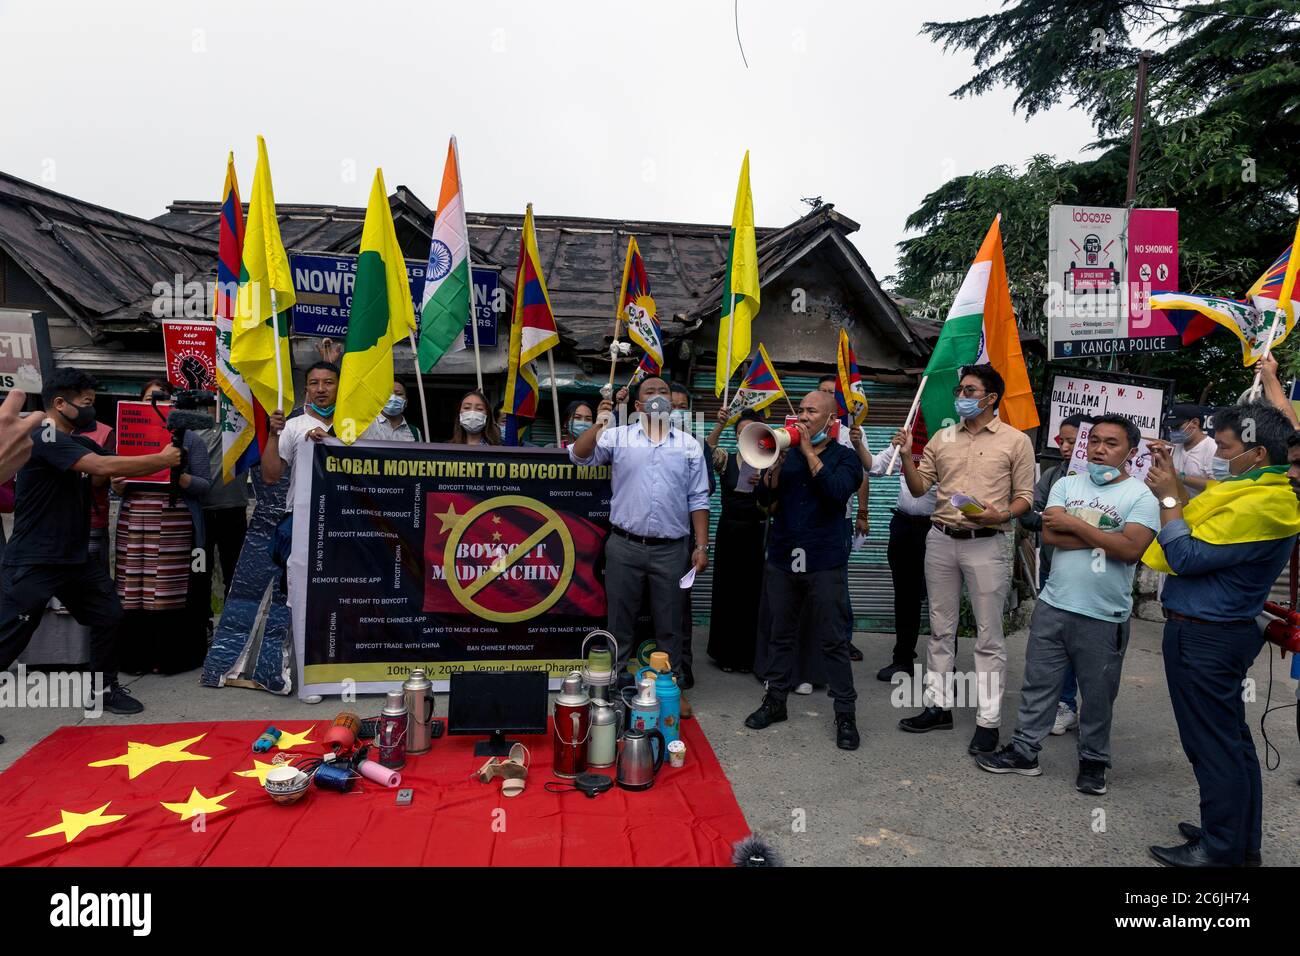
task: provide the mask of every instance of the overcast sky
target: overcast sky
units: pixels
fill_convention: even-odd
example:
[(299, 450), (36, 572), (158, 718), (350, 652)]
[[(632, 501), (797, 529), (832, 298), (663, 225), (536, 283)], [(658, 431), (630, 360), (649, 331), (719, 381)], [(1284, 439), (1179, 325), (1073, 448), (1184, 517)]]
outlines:
[(1011, 94), (1004, 90), (961, 102), (947, 95), (973, 72), (968, 55), (948, 55), (918, 33), (923, 21), (973, 16), (999, 8), (1000, 0), (914, 0), (906, 3), (739, 0), (739, 24), (748, 70), (737, 46), (732, 0), (658, 0), (648, 3), (475, 0), (471, 3), (302, 0), (267, 2), (47, 2), (0, 0), (0, 87), (6, 90), (0, 169), (73, 196), (144, 217), (158, 216), (173, 199), (219, 199), (227, 150), (234, 149), (243, 194), (251, 187), (257, 132), (267, 139), (278, 201), (364, 205), (376, 165), (382, 165), (389, 192), (402, 183), (433, 205), (449, 133), (459, 137), (467, 206), (472, 211), (521, 212), (530, 199), (540, 214), (723, 223), (729, 221), (742, 153), (749, 148), (758, 225), (783, 226), (806, 211), (800, 197), (820, 196), (863, 226), (855, 241), (879, 277), (893, 273), (905, 219), (927, 193), (953, 175), (1024, 160), (1037, 151), (1073, 159), (1092, 136), (1087, 116), (1062, 107), (1028, 122), (1010, 112)]

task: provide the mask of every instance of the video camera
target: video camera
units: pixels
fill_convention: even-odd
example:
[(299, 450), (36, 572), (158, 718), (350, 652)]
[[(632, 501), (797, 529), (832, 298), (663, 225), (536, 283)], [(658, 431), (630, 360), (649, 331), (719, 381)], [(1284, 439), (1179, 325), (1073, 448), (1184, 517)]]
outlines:
[[(198, 389), (180, 389), (170, 396), (162, 390), (153, 390), (148, 397), (153, 409), (171, 433), (173, 446), (181, 450), (181, 462), (171, 469), (169, 504), (175, 505), (180, 490), (179, 479), (188, 465), (188, 455), (184, 446), (186, 432), (190, 430), (205, 431), (216, 427), (216, 422), (209, 414), (196, 410), (216, 406), (216, 395), (213, 391)], [(172, 410), (166, 416), (158, 407), (159, 401), (172, 403)]]

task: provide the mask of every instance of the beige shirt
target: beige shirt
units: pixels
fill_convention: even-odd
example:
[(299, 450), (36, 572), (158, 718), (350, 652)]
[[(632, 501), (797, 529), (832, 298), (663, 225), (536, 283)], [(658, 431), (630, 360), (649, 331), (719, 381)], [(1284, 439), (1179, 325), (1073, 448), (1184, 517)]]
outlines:
[[(1015, 498), (1023, 498), (1032, 505), (1035, 474), (1032, 444), (1026, 435), (995, 418), (974, 433), (962, 422), (945, 427), (929, 440), (917, 470), (926, 488), (937, 483), (937, 503), (933, 519), (953, 529), (969, 529), (974, 526), (965, 522), (964, 517), (951, 503), (952, 496), (960, 493), (977, 499), (987, 507), (1007, 512)], [(1010, 528), (1010, 523), (999, 526), (1004, 531)]]

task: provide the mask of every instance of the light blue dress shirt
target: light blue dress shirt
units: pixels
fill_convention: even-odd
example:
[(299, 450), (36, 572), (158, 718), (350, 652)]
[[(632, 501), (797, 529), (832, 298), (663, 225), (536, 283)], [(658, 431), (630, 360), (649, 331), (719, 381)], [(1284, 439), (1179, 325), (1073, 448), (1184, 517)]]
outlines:
[(699, 443), (692, 435), (672, 427), (663, 441), (656, 443), (651, 441), (638, 423), (604, 429), (590, 458), (578, 458), (572, 445), (568, 449), (571, 461), (579, 465), (611, 465), (612, 490), (611, 523), (629, 533), (640, 536), (670, 539), (683, 538), (691, 533), (690, 512), (709, 509), (707, 460)]

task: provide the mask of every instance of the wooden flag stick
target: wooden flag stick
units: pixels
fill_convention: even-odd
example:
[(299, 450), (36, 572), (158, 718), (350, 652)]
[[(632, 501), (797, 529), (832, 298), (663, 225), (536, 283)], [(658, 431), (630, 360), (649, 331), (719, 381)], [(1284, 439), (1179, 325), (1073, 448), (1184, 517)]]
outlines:
[(410, 330), (410, 343), (412, 350), (422, 413), (422, 419), (424, 427), (424, 442), (432, 441), (430, 431), (427, 406), (419, 360), (418, 349), (414, 330)]
[(277, 383), (277, 410), (283, 412), (283, 373), (280, 334), (278, 319), (277, 297), (275, 288), (272, 286), (270, 290), (271, 308), (272, 313), (271, 324), (275, 337), (275, 364)]
[(560, 447), (562, 439), (558, 393), (556, 383), (556, 375), (552, 349), (548, 349), (547, 353), (550, 376), (550, 383), (556, 432), (556, 447)]
[[(475, 285), (473, 277), (472, 250), (469, 240), (467, 222), (465, 240), (466, 269), (469, 283), (469, 319), (475, 360), (477, 387), (480, 393), (484, 393), (484, 387), (475, 304)], [(466, 208), (458, 144), (454, 135), (451, 140), (456, 162), (457, 184), (460, 193), (463, 216)], [(416, 362), (418, 372), (418, 356)]]
[[(616, 370), (618, 338), (620, 330), (620, 314), (616, 314), (616, 317), (613, 336), (610, 349), (610, 358), (611, 364), (608, 385), (609, 396), (612, 401), (613, 393), (613, 386)], [(618, 295), (621, 297), (621, 291)]]
[[(928, 379), (928, 375), (923, 375), (914, 398), (905, 419), (904, 428), (910, 429), (913, 425), (924, 389)], [(900, 462), (903, 453), (911, 454), (911, 450), (900, 448), (886, 470), (885, 475), (893, 475), (894, 466)]]
[[(1270, 355), (1272, 346), (1275, 339), (1279, 319), (1284, 317), (1284, 313), (1280, 307), (1282, 303), (1279, 302), (1279, 308), (1275, 313), (1274, 319), (1271, 325), (1265, 348), (1261, 359)], [(1251, 389), (1248, 395), (1248, 401), (1255, 401), (1261, 389), (1262, 381), (1262, 369), (1257, 362), (1257, 368)]]

